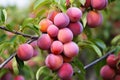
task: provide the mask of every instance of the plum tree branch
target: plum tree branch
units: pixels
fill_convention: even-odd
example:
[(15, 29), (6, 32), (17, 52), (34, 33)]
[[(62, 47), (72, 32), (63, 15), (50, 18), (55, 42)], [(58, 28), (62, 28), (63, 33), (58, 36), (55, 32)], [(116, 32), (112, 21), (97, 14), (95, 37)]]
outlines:
[[(108, 52), (100, 58), (98, 59), (97, 59), (89, 64), (85, 66), (84, 67), (85, 70), (91, 67), (99, 62), (104, 59), (115, 51), (117, 49), (114, 49)], [(78, 71), (79, 74), (81, 71)]]
[(0, 29), (13, 33), (19, 35), (23, 35), (21, 36), (27, 37), (33, 39), (39, 39), (37, 38), (39, 37), (33, 36), (19, 32), (14, 30), (12, 31), (3, 26), (0, 26)]
[[(2, 63), (0, 65), (0, 69), (1, 69), (11, 60), (16, 56), (16, 52), (14, 53)], [(27, 43), (29, 44), (34, 41), (36, 39), (32, 39), (26, 42)]]

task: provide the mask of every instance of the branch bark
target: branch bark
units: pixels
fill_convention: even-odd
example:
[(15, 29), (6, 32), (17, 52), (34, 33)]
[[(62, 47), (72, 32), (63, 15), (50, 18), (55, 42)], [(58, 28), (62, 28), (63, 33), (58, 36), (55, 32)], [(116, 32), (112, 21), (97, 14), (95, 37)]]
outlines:
[[(108, 52), (100, 58), (98, 59), (97, 59), (89, 64), (85, 66), (84, 67), (85, 71), (86, 70), (99, 62), (106, 58), (116, 50), (117, 49), (114, 49)], [(79, 73), (81, 73), (80, 69), (78, 72)]]
[(6, 31), (19, 35), (21, 35), (28, 38), (34, 39), (38, 39), (38, 37), (26, 34), (19, 32), (14, 30), (12, 31), (3, 26), (0, 26), (0, 30), (1, 29), (5, 31)]

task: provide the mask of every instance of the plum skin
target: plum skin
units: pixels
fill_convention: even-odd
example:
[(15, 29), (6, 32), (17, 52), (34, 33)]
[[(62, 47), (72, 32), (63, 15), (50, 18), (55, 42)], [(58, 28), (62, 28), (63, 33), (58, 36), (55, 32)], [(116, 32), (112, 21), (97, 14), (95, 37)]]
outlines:
[(70, 21), (68, 16), (64, 13), (59, 13), (55, 16), (54, 20), (54, 24), (59, 28), (64, 28), (68, 25)]
[(19, 75), (15, 77), (14, 80), (25, 80), (25, 78), (21, 75)]
[(62, 42), (62, 43), (66, 43), (72, 41), (73, 37), (73, 35), (72, 31), (68, 28), (63, 28), (59, 30), (58, 35), (58, 40)]
[(90, 28), (94, 28), (101, 25), (103, 20), (102, 14), (100, 12), (94, 11), (89, 11), (87, 15), (87, 24)]
[(68, 25), (68, 28), (72, 31), (74, 36), (76, 36), (80, 34), (81, 32), (82, 34), (83, 28), (82, 24), (78, 21), (77, 22), (71, 23)]
[(51, 51), (52, 53), (57, 55), (62, 53), (63, 51), (63, 43), (59, 41), (53, 41), (53, 43), (51, 45)]
[(107, 4), (108, 4), (108, 0), (91, 0), (91, 4), (93, 8), (97, 10), (101, 10), (105, 8), (106, 8)]
[(69, 17), (71, 22), (74, 22), (79, 21), (82, 16), (82, 12), (79, 8), (75, 7), (72, 7), (68, 9), (67, 12), (66, 12)]
[(73, 57), (77, 55), (79, 51), (79, 49), (78, 45), (74, 42), (70, 41), (72, 42), (65, 43), (64, 46), (64, 55), (68, 57)]
[(101, 74), (102, 78), (107, 79), (111, 79), (115, 76), (115, 72), (114, 69), (113, 69), (109, 66), (108, 65), (104, 65), (101, 69), (100, 72), (100, 76)]
[(51, 37), (56, 37), (58, 35), (58, 31), (59, 31), (58, 27), (54, 25), (50, 25), (47, 30), (47, 32), (50, 36)]
[(50, 48), (52, 41), (52, 40), (48, 34), (43, 34), (38, 38), (37, 43), (37, 44), (40, 49), (47, 50)]
[(73, 69), (71, 65), (72, 64), (67, 63), (63, 63), (63, 64), (58, 71), (58, 76), (63, 80), (67, 80), (71, 78), (73, 74)]
[(63, 62), (63, 59), (61, 55), (56, 55), (51, 53), (51, 54), (48, 55), (45, 60), (45, 63), (47, 67), (53, 70), (57, 70), (58, 69), (62, 66)]
[(19, 46), (17, 50), (17, 56), (22, 60), (26, 61), (32, 58), (33, 54), (34, 51), (32, 46), (29, 44), (26, 43), (24, 44), (19, 45)]

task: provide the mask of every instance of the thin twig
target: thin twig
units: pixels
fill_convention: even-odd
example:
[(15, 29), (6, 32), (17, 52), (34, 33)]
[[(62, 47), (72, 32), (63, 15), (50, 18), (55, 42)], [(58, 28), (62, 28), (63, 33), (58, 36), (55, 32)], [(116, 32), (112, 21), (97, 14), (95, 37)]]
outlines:
[[(98, 59), (85, 66), (84, 67), (85, 70), (91, 67), (99, 62), (104, 59), (115, 51), (115, 49), (114, 49), (110, 51), (105, 54), (105, 55)], [(78, 72), (79, 73), (81, 73), (80, 69)]]
[(39, 38), (31, 35), (30, 35), (19, 32), (14, 30), (12, 31), (3, 26), (0, 26), (0, 29), (13, 33), (19, 35), (23, 35), (21, 36), (27, 37), (33, 39), (37, 39)]
[[(0, 65), (0, 69), (1, 69), (11, 60), (16, 56), (16, 52), (14, 53), (1, 64)], [(27, 42), (29, 44), (35, 40), (36, 39), (32, 39)]]

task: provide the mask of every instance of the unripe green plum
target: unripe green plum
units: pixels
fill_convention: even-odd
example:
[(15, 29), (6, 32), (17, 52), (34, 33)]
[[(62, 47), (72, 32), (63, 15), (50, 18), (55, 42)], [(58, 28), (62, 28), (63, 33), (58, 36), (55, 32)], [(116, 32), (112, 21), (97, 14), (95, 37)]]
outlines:
[(25, 80), (25, 78), (21, 75), (19, 75), (15, 77), (14, 80)]
[(79, 49), (78, 45), (74, 42), (70, 41), (72, 42), (65, 43), (64, 46), (64, 55), (68, 57), (73, 57), (77, 55), (79, 51)]
[(100, 71), (100, 75), (105, 79), (113, 79), (114, 75), (115, 77), (115, 73), (114, 68), (113, 70), (110, 66), (106, 65), (102, 67)]
[(66, 43), (72, 41), (73, 37), (73, 35), (72, 31), (68, 28), (63, 28), (59, 30), (58, 35), (58, 40), (62, 42), (62, 43)]
[(32, 46), (29, 44), (26, 43), (24, 44), (19, 45), (19, 46), (17, 50), (17, 55), (21, 60), (26, 61), (32, 58), (33, 54), (33, 50), (34, 51)]
[(50, 25), (47, 30), (47, 32), (50, 36), (51, 37), (56, 37), (58, 34), (59, 28), (58, 27), (54, 25)]
[(62, 28), (66, 27), (69, 23), (70, 21), (68, 16), (64, 13), (58, 13), (55, 17), (54, 19), (54, 23), (58, 28)]
[(74, 22), (79, 21), (82, 16), (82, 12), (79, 8), (75, 7), (72, 7), (68, 9), (67, 12), (66, 12), (69, 17), (71, 22)]
[(108, 0), (91, 0), (91, 4), (93, 8), (97, 10), (101, 10), (105, 8), (106, 8), (107, 4), (108, 4)]
[(68, 25), (68, 28), (72, 31), (74, 36), (76, 36), (80, 34), (81, 32), (82, 34), (83, 28), (82, 24), (78, 21), (77, 22), (71, 23)]
[(58, 75), (62, 80), (66, 80), (70, 79), (73, 75), (73, 69), (71, 65), (72, 64), (67, 63), (63, 63), (63, 64), (58, 71)]
[(52, 53), (57, 55), (62, 53), (63, 51), (63, 43), (59, 41), (53, 41), (53, 43), (51, 45), (51, 51)]
[(45, 60), (45, 63), (47, 67), (53, 70), (57, 70), (58, 69), (62, 66), (63, 62), (63, 59), (61, 55), (56, 55), (51, 53), (51, 54), (48, 55)]
[(102, 14), (100, 12), (94, 11), (89, 11), (87, 15), (87, 23), (90, 28), (94, 28), (101, 25), (103, 20)]
[(47, 50), (50, 48), (52, 41), (49, 35), (47, 34), (42, 34), (37, 41), (37, 44), (40, 49)]

